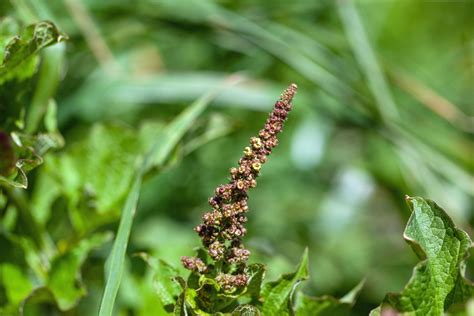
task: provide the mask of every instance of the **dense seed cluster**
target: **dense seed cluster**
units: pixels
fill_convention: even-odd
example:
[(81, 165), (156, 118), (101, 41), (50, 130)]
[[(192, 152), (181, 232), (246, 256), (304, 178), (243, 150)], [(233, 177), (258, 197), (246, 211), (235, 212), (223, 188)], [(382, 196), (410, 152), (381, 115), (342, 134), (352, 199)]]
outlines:
[[(283, 125), (292, 106), (291, 102), (296, 92), (297, 86), (292, 83), (279, 98), (269, 116), (263, 129), (259, 131), (258, 137), (251, 137), (249, 146), (244, 148), (243, 154), (238, 163), (238, 167), (230, 168), (231, 181), (227, 184), (221, 185), (216, 188), (214, 196), (209, 199), (209, 203), (213, 210), (203, 215), (203, 222), (194, 229), (199, 235), (210, 257), (221, 267), (217, 275), (216, 280), (226, 292), (237, 288), (246, 286), (248, 278), (245, 272), (246, 262), (250, 254), (249, 250), (245, 249), (242, 243), (242, 237), (247, 233), (244, 224), (247, 220), (245, 214), (248, 210), (247, 201), (248, 197), (247, 192), (250, 188), (256, 187), (256, 180), (262, 166), (278, 143), (277, 135), (282, 131)], [(200, 273), (207, 273), (212, 270), (211, 265), (207, 267), (201, 259), (192, 257), (182, 257), (181, 260), (185, 268)]]

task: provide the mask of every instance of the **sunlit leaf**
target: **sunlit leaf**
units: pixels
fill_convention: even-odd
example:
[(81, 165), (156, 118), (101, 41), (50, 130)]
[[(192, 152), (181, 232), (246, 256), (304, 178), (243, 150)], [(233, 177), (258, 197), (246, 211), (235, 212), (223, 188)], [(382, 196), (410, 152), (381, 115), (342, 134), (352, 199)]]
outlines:
[(62, 41), (66, 38), (56, 27), (52, 22), (44, 21), (29, 26), (23, 31), (21, 35), (13, 38), (7, 45), (4, 50), (3, 61), (0, 66), (0, 84), (6, 81), (14, 78), (21, 79), (27, 78), (33, 74), (35, 70), (37, 60), (35, 58), (37, 52), (43, 48)]
[(262, 296), (263, 300), (262, 313), (265, 315), (289, 315), (293, 313), (292, 297), (296, 288), (300, 283), (308, 278), (308, 250), (306, 249), (300, 261), (300, 264), (295, 272), (281, 276), (277, 281), (266, 283), (262, 290)]
[(469, 299), (474, 297), (474, 284), (464, 277), (465, 269), (465, 261), (469, 254), (469, 250), (472, 246), (472, 242), (466, 232), (456, 227), (445, 211), (432, 201), (417, 197), (407, 197), (407, 202), (412, 212), (404, 233), (404, 237), (422, 261), (415, 267), (411, 279), (400, 293), (387, 295), (380, 309), (372, 312), (373, 316), (386, 309), (393, 309), (405, 315), (441, 315), (451, 308), (456, 308), (460, 305), (465, 304)]
[(171, 307), (171, 311), (176, 303), (177, 298), (181, 293), (181, 289), (180, 287), (174, 278), (178, 275), (178, 271), (173, 267), (162, 260), (153, 260), (149, 256), (145, 254), (141, 254), (141, 256), (149, 265), (153, 270), (154, 275), (153, 280), (154, 288), (159, 299), (165, 308)]

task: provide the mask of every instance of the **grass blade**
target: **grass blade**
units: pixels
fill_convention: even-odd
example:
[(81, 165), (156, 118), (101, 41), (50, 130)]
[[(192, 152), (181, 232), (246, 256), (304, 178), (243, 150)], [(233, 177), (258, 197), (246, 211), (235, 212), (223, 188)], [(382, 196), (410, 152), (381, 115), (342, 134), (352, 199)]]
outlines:
[(99, 315), (112, 315), (115, 299), (119, 288), (124, 267), (125, 254), (133, 221), (133, 217), (136, 210), (143, 174), (143, 169), (141, 167), (134, 180), (132, 187), (124, 205), (118, 231), (117, 236), (114, 242), (112, 250), (107, 261), (110, 265), (106, 280), (106, 285), (100, 306)]
[(378, 105), (380, 113), (385, 120), (390, 119), (398, 118), (398, 111), (381, 69), (378, 63), (374, 52), (370, 44), (362, 22), (355, 6), (351, 0), (340, 0), (337, 5), (339, 14), (348, 39), (356, 58), (367, 78), (370, 89)]
[(99, 316), (108, 316), (112, 315), (115, 300), (119, 289), (124, 268), (125, 256), (134, 216), (137, 206), (142, 182), (144, 174), (152, 168), (163, 164), (178, 142), (215, 96), (218, 90), (224, 86), (221, 87), (212, 92), (206, 94), (191, 105), (166, 127), (160, 138), (145, 156), (136, 173), (132, 186), (122, 210), (122, 214), (116, 238), (113, 245), (112, 250), (107, 260), (108, 270), (106, 273), (106, 284), (99, 311)]

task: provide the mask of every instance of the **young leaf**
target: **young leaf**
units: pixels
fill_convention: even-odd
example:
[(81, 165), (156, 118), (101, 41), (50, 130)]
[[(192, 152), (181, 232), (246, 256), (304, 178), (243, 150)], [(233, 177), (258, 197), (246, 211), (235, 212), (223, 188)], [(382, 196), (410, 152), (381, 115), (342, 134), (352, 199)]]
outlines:
[(350, 310), (355, 301), (356, 298), (362, 288), (365, 281), (363, 280), (340, 300), (331, 296), (312, 297), (302, 294), (297, 296), (296, 309), (296, 315), (299, 316), (337, 316), (350, 315)]
[(171, 310), (176, 303), (176, 298), (181, 294), (181, 290), (180, 286), (174, 278), (178, 275), (178, 271), (173, 267), (164, 261), (159, 259), (154, 261), (150, 256), (145, 253), (140, 253), (139, 256), (148, 263), (148, 264), (154, 272), (153, 281), (154, 287), (159, 298), (164, 308), (167, 309), (171, 306)]
[(262, 308), (262, 313), (265, 315), (293, 315), (292, 296), (296, 288), (300, 283), (308, 278), (308, 249), (305, 249), (304, 253), (301, 259), (300, 263), (296, 272), (281, 276), (280, 279), (274, 282), (270, 282), (265, 284), (262, 290), (262, 297), (264, 300)]
[(156, 268), (156, 273), (154, 277), (154, 286), (159, 297), (162, 303), (165, 308), (170, 305), (175, 304), (176, 300), (175, 297), (179, 296), (180, 292), (180, 287), (172, 280), (178, 273), (176, 269), (169, 265), (165, 262), (159, 259)]
[(433, 201), (417, 197), (407, 197), (407, 202), (412, 211), (411, 215), (404, 233), (404, 237), (411, 246), (419, 258), (423, 260), (415, 267), (411, 279), (401, 292), (397, 294), (388, 294), (379, 308), (373, 311), (371, 315), (382, 313), (386, 309), (395, 310), (406, 315), (441, 315), (451, 307), (464, 304), (470, 299), (474, 297), (474, 284), (464, 277), (465, 261), (469, 254), (472, 243), (467, 233), (457, 228), (449, 216)]
[(32, 76), (35, 70), (36, 62), (34, 58), (38, 51), (52, 44), (62, 42), (66, 37), (62, 34), (61, 34), (54, 24), (48, 21), (42, 21), (27, 27), (21, 36), (16, 36), (9, 42), (5, 48), (3, 61), (0, 65), (0, 84), (6, 81), (14, 78), (23, 79)]
[(186, 299), (187, 287), (187, 283), (184, 279), (180, 277), (176, 277), (175, 280), (178, 284), (179, 283), (182, 288), (182, 291), (178, 298), (174, 307), (173, 314), (176, 316), (187, 316), (188, 314), (186, 308)]
[(258, 302), (260, 295), (262, 284), (265, 274), (265, 266), (262, 264), (255, 263), (257, 264), (248, 265), (248, 269), (249, 279), (247, 287), (247, 293), (245, 294), (249, 295), (254, 303)]

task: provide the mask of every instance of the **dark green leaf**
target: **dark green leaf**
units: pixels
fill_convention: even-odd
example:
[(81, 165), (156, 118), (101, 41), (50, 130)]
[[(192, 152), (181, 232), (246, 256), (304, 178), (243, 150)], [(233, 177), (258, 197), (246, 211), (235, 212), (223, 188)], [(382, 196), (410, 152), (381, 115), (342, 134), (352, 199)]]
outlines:
[[(467, 233), (455, 227), (454, 223), (444, 210), (432, 201), (417, 197), (407, 197), (407, 202), (412, 212), (403, 236), (422, 261), (415, 267), (412, 277), (403, 290), (397, 294), (388, 294), (382, 304), (381, 312), (388, 307), (408, 315), (441, 315), (449, 309), (465, 304), (469, 299), (474, 297), (474, 284), (464, 277), (465, 261), (469, 254), (469, 250), (473, 245)], [(377, 311), (372, 312), (376, 315)]]
[(263, 288), (262, 293), (263, 302), (262, 311), (264, 315), (293, 315), (292, 297), (296, 288), (300, 283), (308, 278), (308, 251), (306, 248), (296, 272), (281, 276), (278, 281), (266, 283)]

